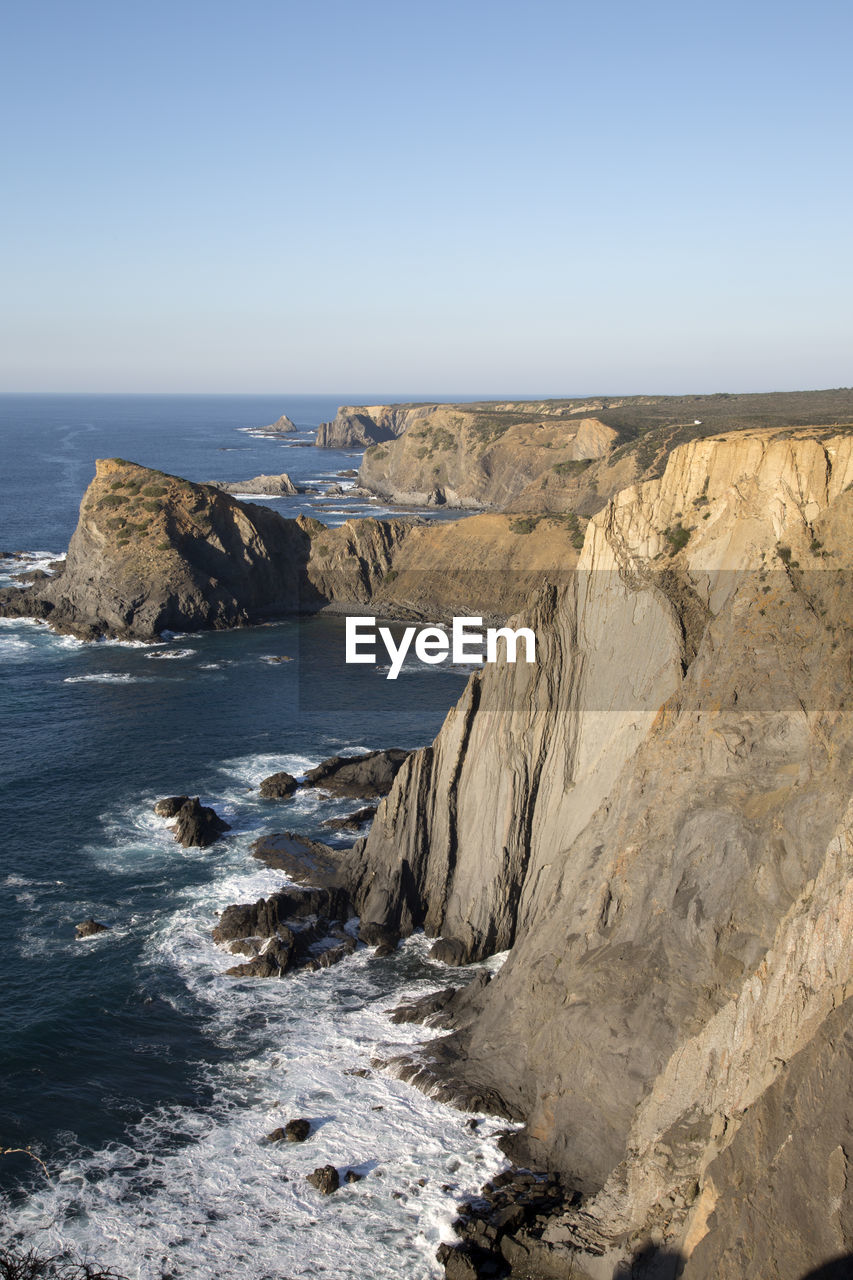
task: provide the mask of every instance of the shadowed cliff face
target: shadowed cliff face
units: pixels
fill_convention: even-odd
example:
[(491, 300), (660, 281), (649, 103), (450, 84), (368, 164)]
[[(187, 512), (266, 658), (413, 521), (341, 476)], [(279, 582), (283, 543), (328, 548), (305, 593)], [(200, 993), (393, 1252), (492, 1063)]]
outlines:
[(404, 433), (417, 420), (430, 414), (435, 405), (407, 406), (341, 406), (333, 421), (320, 424), (315, 441), (316, 447), (345, 448), (369, 446), (394, 439)]
[[(682, 1251), (690, 1277), (761, 1275), (797, 1279), (807, 1268), (850, 1249), (850, 1112), (830, 1080), (851, 994), (853, 733), (850, 629), (853, 438), (828, 431), (775, 434), (772, 430), (693, 442), (673, 452), (661, 479), (625, 490), (591, 521), (575, 581), (540, 597), (536, 622), (543, 650), (538, 668), (494, 669), (472, 680), (432, 747), (409, 758), (361, 850), (356, 887), (364, 924), (442, 934), (442, 955), (464, 961), (512, 945), (500, 976), (472, 998), (462, 1031), (431, 1045), (408, 1073), (453, 1099), (498, 1097), (507, 1113), (527, 1121), (511, 1149), (522, 1161), (559, 1167), (592, 1198), (548, 1229), (555, 1258), (610, 1280), (619, 1259), (651, 1242)], [(789, 1184), (812, 1198), (794, 1221), (752, 1143), (788, 1170), (818, 1125), (820, 1158), (810, 1193), (802, 1176)], [(727, 1231), (745, 1231), (736, 1248)]]
[(27, 592), (5, 594), (4, 611), (46, 617), (54, 627), (88, 637), (105, 634), (126, 638), (151, 638), (164, 630), (193, 630), (203, 627), (229, 627), (298, 609), (311, 598), (305, 567), (310, 553), (310, 537), (302, 527), (261, 506), (243, 505), (214, 487), (195, 484), (120, 460), (98, 461), (96, 475), (81, 503), (79, 522), (70, 544), (64, 570), (57, 577)]

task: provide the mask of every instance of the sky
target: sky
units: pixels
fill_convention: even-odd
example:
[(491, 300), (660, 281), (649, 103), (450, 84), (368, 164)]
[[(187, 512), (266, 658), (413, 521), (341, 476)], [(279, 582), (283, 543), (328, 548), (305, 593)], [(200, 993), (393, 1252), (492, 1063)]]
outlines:
[(556, 0), (313, 0), (108, 0), (4, 0), (0, 13), (0, 391), (387, 393), (557, 396), (819, 388), (853, 384), (851, 328), (851, 7), (846, 1), (681, 3)]

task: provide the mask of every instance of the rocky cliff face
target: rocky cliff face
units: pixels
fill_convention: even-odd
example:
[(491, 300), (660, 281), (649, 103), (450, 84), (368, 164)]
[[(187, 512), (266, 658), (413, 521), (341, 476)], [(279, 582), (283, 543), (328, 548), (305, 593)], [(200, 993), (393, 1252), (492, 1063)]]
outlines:
[(592, 460), (604, 456), (616, 441), (616, 433), (593, 417), (578, 418), (504, 410), (468, 409), (462, 406), (435, 406), (395, 441), (368, 448), (359, 471), (359, 484), (395, 502), (502, 509), (543, 475), (580, 475)]
[[(601, 509), (612, 495), (641, 480), (660, 477), (671, 451), (681, 444), (731, 431), (849, 423), (853, 420), (853, 389), (842, 388), (829, 391), (736, 395), (649, 396), (446, 404), (419, 407), (418, 417), (396, 419), (395, 430), (358, 439), (369, 446), (360, 471), (361, 483), (388, 500), (524, 512), (571, 512), (587, 517)], [(347, 415), (370, 414), (375, 410), (349, 409)], [(405, 407), (384, 406), (383, 415)]]
[(99, 635), (149, 639), (165, 630), (193, 630), (202, 627), (230, 627), (300, 609), (312, 595), (304, 568), (310, 553), (310, 537), (296, 521), (287, 521), (263, 506), (241, 504), (217, 488), (195, 484), (117, 459), (98, 461), (96, 476), (83, 498), (78, 525), (70, 543), (64, 572), (27, 592), (4, 593), (2, 611), (44, 617), (55, 627), (89, 638)]
[(98, 462), (95, 478), (85, 494), (65, 565), (55, 578), (42, 577), (27, 588), (0, 591), (0, 614), (44, 618), (56, 629), (90, 639), (103, 635), (150, 640), (166, 630), (236, 627), (274, 617), (320, 609), (370, 605), (382, 616), (440, 620), (474, 608), (493, 617), (505, 617), (519, 607), (534, 584), (548, 574), (555, 578), (577, 559), (577, 525), (556, 520), (521, 525), (501, 515), (434, 527), (411, 519), (359, 519), (331, 529), (311, 518), (287, 519), (259, 504), (239, 502), (217, 486), (196, 484), (115, 459)]
[[(849, 1035), (853, 745), (850, 612), (853, 497), (853, 438), (845, 433), (749, 431), (676, 448), (660, 479), (626, 489), (591, 520), (575, 580), (543, 591), (534, 614), (542, 653), (537, 668), (493, 669), (471, 681), (433, 746), (409, 757), (359, 853), (355, 885), (365, 930), (406, 932), (420, 924), (442, 939), (439, 955), (456, 963), (512, 947), (500, 976), (474, 996), (459, 1032), (430, 1046), (414, 1069), (421, 1083), (457, 1098), (485, 1098), (525, 1124), (511, 1148), (524, 1161), (560, 1168), (587, 1196), (581, 1210), (567, 1210), (540, 1241), (557, 1273), (612, 1277), (620, 1258), (666, 1248), (682, 1257), (690, 1280), (757, 1275), (798, 1280), (805, 1268), (851, 1248), (850, 1113), (838, 1069)], [(816, 1161), (808, 1175), (798, 1166), (813, 1141)], [(788, 1212), (798, 1192), (808, 1198), (799, 1215)]]
[(320, 424), (315, 441), (316, 447), (335, 448), (360, 448), (395, 439), (406, 431), (412, 423), (430, 415), (435, 406), (420, 405), (416, 406), (341, 406), (334, 421)]

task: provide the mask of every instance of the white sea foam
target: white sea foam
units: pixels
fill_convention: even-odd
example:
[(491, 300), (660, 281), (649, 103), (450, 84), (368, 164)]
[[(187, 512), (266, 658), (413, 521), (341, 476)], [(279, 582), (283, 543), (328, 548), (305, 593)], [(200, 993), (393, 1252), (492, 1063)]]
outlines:
[[(203, 1113), (175, 1106), (149, 1115), (128, 1142), (70, 1161), (53, 1185), (10, 1214), (12, 1226), (45, 1251), (72, 1247), (141, 1280), (158, 1280), (167, 1271), (206, 1280), (211, 1275), (300, 1279), (327, 1275), (354, 1280), (424, 1279), (441, 1274), (433, 1255), (441, 1237), (447, 1237), (456, 1199), (475, 1190), (505, 1164), (493, 1141), (497, 1123), (488, 1119), (472, 1134), (462, 1116), (379, 1070), (364, 1079), (346, 1073), (365, 1068), (375, 1049), (388, 1056), (414, 1046), (427, 1035), (422, 1028), (391, 1026), (386, 1008), (430, 985), (422, 979), (377, 999), (377, 974), (389, 963), (403, 969), (426, 950), (425, 939), (412, 938), (390, 963), (363, 951), (331, 970), (274, 981), (236, 981), (220, 976), (227, 957), (208, 940), (212, 916), (205, 909), (221, 893), (247, 900), (261, 887), (256, 874), (222, 880), (194, 901), (191, 896), (153, 935), (146, 963), (153, 981), (160, 966), (177, 970), (185, 980), (188, 1000), (206, 1007), (211, 1034), (236, 1056), (207, 1074), (217, 1101)], [(312, 1169), (327, 1162), (365, 1175), (327, 1200), (304, 1180)], [(264, 1144), (264, 1135), (296, 1114), (312, 1120), (312, 1135), (305, 1144)]]
[(297, 753), (277, 753), (265, 752), (223, 761), (217, 771), (234, 784), (241, 784), (246, 789), (256, 789), (264, 778), (276, 772), (285, 771), (298, 778), (304, 777), (308, 770), (319, 764), (319, 758)]
[(148, 653), (145, 655), (147, 659), (162, 660), (169, 660), (184, 659), (190, 657), (195, 656), (196, 650), (189, 648), (180, 648), (178, 649), (167, 649), (156, 652)]
[[(233, 832), (211, 850), (181, 850), (153, 810), (153, 795), (103, 815), (100, 842), (83, 852), (111, 867), (150, 865), (152, 875), (164, 875), (162, 912), (138, 917), (100, 903), (79, 908), (115, 926), (87, 943), (100, 949), (134, 929), (145, 939), (139, 977), (142, 989), (161, 992), (181, 1013), (201, 1022), (225, 1059), (201, 1071), (214, 1101), (202, 1110), (168, 1105), (146, 1116), (122, 1142), (88, 1153), (46, 1154), (55, 1180), (22, 1203), (5, 1205), (6, 1235), (48, 1254), (69, 1249), (137, 1280), (161, 1280), (166, 1274), (203, 1280), (217, 1274), (240, 1280), (364, 1280), (428, 1280), (441, 1274), (434, 1256), (439, 1240), (449, 1237), (456, 1199), (474, 1192), (505, 1164), (494, 1137), (507, 1124), (486, 1118), (473, 1133), (460, 1114), (405, 1085), (389, 1071), (369, 1067), (374, 1054), (388, 1060), (438, 1033), (410, 1024), (392, 1025), (386, 1013), (403, 998), (443, 985), (446, 970), (428, 960), (428, 939), (413, 936), (390, 958), (378, 959), (365, 947), (330, 970), (297, 974), (279, 981), (228, 978), (223, 971), (235, 959), (210, 937), (218, 912), (231, 902), (253, 902), (280, 887), (287, 878), (248, 859), (249, 832)], [(214, 805), (238, 825), (251, 824), (253, 809), (243, 788), (279, 768), (300, 775), (317, 760), (300, 754), (259, 753), (223, 762)], [(326, 1163), (361, 1173), (364, 1179), (324, 1198), (307, 1183), (306, 1174)], [(176, 889), (167, 871), (176, 856), (197, 856), (211, 872), (207, 882)], [(312, 1134), (305, 1144), (266, 1144), (263, 1136), (296, 1115), (311, 1120)], [(50, 938), (52, 953), (80, 953), (77, 940)], [(27, 893), (35, 883), (9, 876), (6, 887)], [(320, 804), (316, 792), (299, 794), (295, 803)], [(26, 944), (39, 946), (36, 929)]]
[(103, 672), (86, 674), (77, 676), (65, 677), (63, 682), (71, 684), (84, 683), (109, 684), (127, 684), (150, 683), (154, 682), (154, 677), (135, 676), (128, 673)]
[(118, 647), (124, 649), (157, 649), (162, 647), (165, 642), (160, 640), (154, 641), (132, 640), (113, 638), (100, 638), (96, 643), (101, 647)]
[(0, 659), (14, 657), (20, 654), (32, 652), (35, 648), (34, 643), (22, 637), (14, 636), (2, 636), (0, 639)]

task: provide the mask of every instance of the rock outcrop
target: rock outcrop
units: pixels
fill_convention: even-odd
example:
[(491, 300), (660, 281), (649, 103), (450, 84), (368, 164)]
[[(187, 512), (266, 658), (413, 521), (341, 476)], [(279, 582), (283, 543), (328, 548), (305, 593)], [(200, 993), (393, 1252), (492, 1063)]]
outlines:
[(349, 897), (342, 887), (332, 885), (324, 887), (285, 889), (253, 904), (234, 904), (224, 910), (212, 935), (216, 942), (228, 946), (232, 954), (248, 956), (247, 960), (226, 969), (228, 975), (238, 977), (279, 978), (297, 969), (317, 970), (337, 963), (355, 950), (357, 940), (343, 928), (350, 911)]
[(257, 429), (266, 433), (275, 433), (288, 434), (297, 430), (296, 426), (292, 420), (286, 414), (282, 414), (280, 418), (270, 425)]
[(225, 492), (237, 495), (251, 495), (277, 497), (297, 495), (305, 491), (294, 483), (288, 473), (284, 472), (274, 475), (259, 475), (243, 481), (223, 482), (208, 482), (213, 486)]
[(421, 924), (461, 962), (511, 948), (498, 977), (472, 996), (455, 1034), (429, 1044), (405, 1071), (411, 1079), (460, 1102), (490, 1100), (495, 1110), (526, 1122), (507, 1149), (529, 1167), (551, 1167), (585, 1197), (581, 1207), (565, 1209), (542, 1235), (557, 1272), (611, 1278), (621, 1262), (658, 1253), (680, 1258), (689, 1280), (756, 1275), (798, 1280), (805, 1270), (851, 1250), (850, 1120), (844, 1067), (853, 985), (853, 737), (850, 612), (853, 511), (853, 433), (826, 431), (752, 431), (689, 443), (673, 451), (661, 478), (624, 490), (591, 520), (575, 580), (542, 591), (532, 620), (540, 640), (540, 662), (475, 675), (432, 746), (410, 756), (356, 853), (355, 891), (365, 937), (408, 932)]
[(397, 774), (410, 754), (407, 750), (389, 748), (352, 756), (337, 756), (328, 758), (306, 773), (304, 780), (300, 785), (304, 787), (317, 787), (334, 795), (353, 798), (369, 798), (387, 795)]
[(174, 834), (176, 839), (182, 846), (207, 848), (218, 840), (222, 834), (230, 830), (229, 824), (219, 817), (212, 807), (201, 805), (199, 797), (185, 799), (183, 804), (175, 812)]
[(329, 1195), (339, 1190), (340, 1182), (338, 1171), (334, 1166), (327, 1164), (316, 1169), (306, 1176), (308, 1182), (312, 1184), (321, 1194)]
[(430, 414), (434, 405), (396, 405), (392, 406), (341, 406), (334, 421), (320, 424), (315, 441), (316, 447), (335, 448), (360, 448), (396, 438), (405, 432), (411, 424)]
[(304, 515), (290, 520), (266, 507), (239, 501), (215, 486), (201, 485), (116, 459), (98, 462), (96, 476), (85, 493), (66, 561), (58, 563), (56, 574), (25, 587), (0, 589), (0, 615), (46, 619), (54, 629), (86, 638), (154, 639), (164, 631), (235, 627), (317, 609), (372, 605), (380, 615), (439, 620), (473, 608), (500, 618), (517, 609), (544, 572), (559, 575), (576, 560), (577, 524), (516, 522), (502, 516), (479, 517), (453, 525), (430, 526), (416, 519), (354, 519), (334, 529)]
[(0, 612), (46, 618), (54, 628), (92, 639), (99, 635), (149, 639), (165, 631), (230, 627), (298, 611), (321, 599), (311, 586), (305, 569), (311, 552), (311, 536), (299, 522), (286, 520), (262, 505), (241, 503), (214, 487), (193, 483), (116, 459), (97, 462), (96, 476), (86, 492), (63, 572), (27, 591), (0, 593)]
[(259, 793), (262, 798), (273, 799), (280, 799), (287, 798), (295, 792), (298, 786), (297, 778), (285, 771), (280, 771), (262, 780), (259, 789)]

